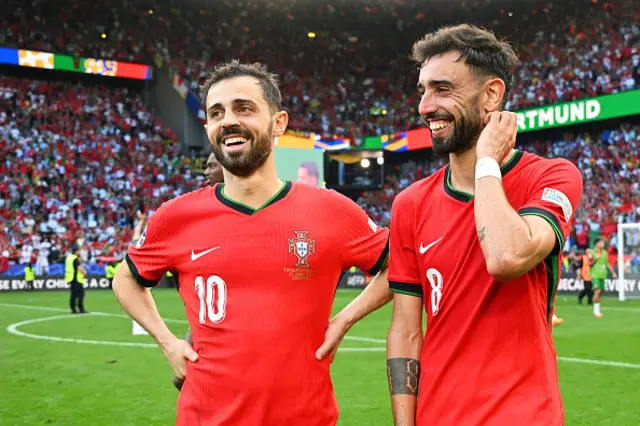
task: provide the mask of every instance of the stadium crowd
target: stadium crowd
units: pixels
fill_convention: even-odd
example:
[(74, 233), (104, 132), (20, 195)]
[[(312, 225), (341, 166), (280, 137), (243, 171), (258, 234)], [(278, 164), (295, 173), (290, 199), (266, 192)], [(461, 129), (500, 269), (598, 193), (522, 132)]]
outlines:
[(42, 243), (46, 243), (43, 251), (50, 251), (52, 264), (59, 261), (58, 254), (64, 255), (74, 242), (80, 242), (87, 250), (85, 261), (94, 261), (100, 255), (121, 255), (130, 239), (136, 211), (156, 208), (160, 203), (195, 188), (203, 178), (194, 176), (188, 161), (180, 156), (180, 146), (174, 134), (159, 123), (146, 108), (139, 94), (126, 89), (110, 89), (103, 86), (28, 80), (0, 76), (0, 226), (0, 253), (19, 263), (34, 261)]
[[(165, 25), (153, 30), (168, 35), (154, 43), (155, 51), (195, 90), (216, 63), (236, 57), (265, 62), (281, 76), (286, 109), (292, 114), (292, 128), (342, 136), (356, 140), (363, 136), (387, 134), (422, 126), (422, 120), (416, 119), (415, 68), (407, 58), (411, 42), (432, 28), (433, 23), (426, 19), (437, 7), (438, 25), (457, 22), (455, 12), (442, 13), (442, 2), (424, 3), (403, 1), (387, 2), (333, 2), (327, 6), (307, 7), (300, 1), (289, 1), (284, 9), (279, 1), (265, 5), (254, 0), (245, 2), (227, 1), (203, 8), (199, 13), (184, 10), (169, 21), (154, 21)], [(640, 39), (640, 7), (636, 2), (625, 0), (617, 4), (571, 0), (551, 6), (530, 8), (526, 5), (516, 6), (516, 12), (508, 12), (500, 1), (465, 2), (466, 12), (476, 7), (479, 22), (512, 39), (521, 60), (507, 108), (513, 110), (633, 89), (640, 86), (640, 49), (634, 47)], [(313, 30), (315, 37), (310, 39), (307, 30)]]

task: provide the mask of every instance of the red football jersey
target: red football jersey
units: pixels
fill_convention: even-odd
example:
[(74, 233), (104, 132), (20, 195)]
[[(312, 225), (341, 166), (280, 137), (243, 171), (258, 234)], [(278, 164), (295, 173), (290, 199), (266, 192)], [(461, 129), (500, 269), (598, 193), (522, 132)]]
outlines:
[(509, 283), (498, 282), (489, 275), (476, 232), (473, 197), (450, 186), (450, 173), (448, 165), (429, 177), (410, 186), (397, 197), (392, 208), (391, 247), (389, 281), (393, 291), (423, 297), (427, 318), (427, 328), (421, 356), (421, 372), (416, 425), (474, 425), (497, 426), (530, 425), (559, 426), (563, 424), (563, 408), (558, 384), (556, 358), (550, 323), (560, 271), (560, 254), (570, 230), (570, 221), (579, 202), (582, 190), (582, 176), (575, 166), (563, 159), (549, 160), (518, 150), (507, 165), (502, 167), (503, 187), (511, 206), (522, 215), (535, 215), (546, 219), (556, 233), (557, 245), (550, 255), (530, 272)]
[(193, 192), (166, 203), (152, 215), (141, 239), (128, 250), (127, 262), (138, 282), (146, 286), (154, 286), (167, 270), (179, 276), (179, 292), (184, 303), (199, 361), (188, 364), (185, 382), (178, 401), (177, 425), (234, 426), (311, 425), (326, 426), (336, 424), (338, 409), (331, 382), (329, 357), (318, 363), (314, 354), (323, 342), (337, 285), (342, 272), (353, 266), (374, 275), (385, 265), (388, 255), (388, 229), (377, 227), (357, 204), (334, 191), (286, 182), (279, 193), (262, 208), (255, 210), (226, 198), (223, 183)]

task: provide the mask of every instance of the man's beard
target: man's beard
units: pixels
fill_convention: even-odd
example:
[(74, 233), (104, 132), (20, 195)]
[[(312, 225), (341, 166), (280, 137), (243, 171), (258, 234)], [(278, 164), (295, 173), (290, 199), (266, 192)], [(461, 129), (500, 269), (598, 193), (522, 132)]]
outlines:
[(433, 137), (432, 142), (432, 148), (435, 155), (444, 156), (454, 153), (461, 153), (467, 151), (475, 145), (481, 131), (481, 121), (479, 109), (475, 107), (478, 102), (473, 102), (474, 106), (469, 109), (466, 113), (461, 113), (460, 118), (452, 121), (453, 130), (451, 135), (447, 137)]
[[(272, 140), (273, 120), (269, 125), (267, 131), (259, 134), (255, 137), (250, 131), (239, 127), (234, 127), (223, 130), (221, 134), (216, 138), (216, 142), (212, 145), (212, 149), (216, 157), (223, 167), (232, 174), (239, 177), (247, 177), (251, 175), (263, 165), (271, 153), (272, 149)], [(240, 135), (248, 140), (250, 146), (248, 151), (225, 153), (223, 150), (223, 138), (229, 135)]]

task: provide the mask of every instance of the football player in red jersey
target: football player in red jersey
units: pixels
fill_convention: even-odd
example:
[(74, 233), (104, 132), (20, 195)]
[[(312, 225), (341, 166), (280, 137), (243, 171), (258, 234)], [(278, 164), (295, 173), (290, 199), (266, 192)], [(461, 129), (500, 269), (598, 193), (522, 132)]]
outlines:
[[(207, 118), (206, 129), (214, 153), (223, 166), (224, 182), (195, 191), (165, 203), (152, 215), (139, 241), (128, 249), (126, 261), (117, 274), (112, 288), (123, 307), (158, 342), (178, 377), (186, 377), (179, 396), (176, 425), (290, 425), (323, 426), (336, 424), (338, 411), (330, 375), (330, 363), (346, 331), (357, 320), (392, 299), (386, 277), (389, 229), (378, 227), (357, 204), (334, 191), (278, 180), (274, 158), (274, 138), (284, 134), (289, 115), (281, 109), (281, 95), (275, 77), (258, 64), (246, 65), (234, 61), (216, 68), (202, 88)], [(193, 347), (172, 334), (159, 315), (150, 292), (143, 287), (153, 287), (167, 270), (179, 277), (180, 288), (193, 338)], [(341, 273), (354, 266), (376, 277), (353, 302), (329, 321), (334, 296)]]
[[(204, 175), (208, 186), (214, 186), (215, 184), (223, 182), (223, 175), (222, 166), (212, 151), (208, 157), (206, 163), (206, 167), (204, 171)], [(179, 377), (174, 374), (173, 381), (174, 386), (180, 391), (184, 382), (184, 377)], [(191, 345), (193, 344), (191, 329), (189, 329), (184, 339)], [(179, 278), (175, 277), (176, 286), (179, 290)]]
[[(448, 155), (449, 164), (424, 180), (412, 184), (395, 199), (392, 212), (389, 283), (394, 293), (394, 312), (388, 335), (388, 372), (395, 425), (488, 426), (536, 425), (561, 426), (564, 420), (551, 327), (551, 320), (560, 270), (560, 255), (583, 190), (580, 171), (565, 159), (546, 159), (514, 149), (518, 125), (517, 115), (503, 110), (512, 85), (517, 59), (511, 47), (486, 31), (466, 24), (434, 31), (413, 45), (413, 58), (421, 65), (418, 86), (421, 96), (418, 112), (431, 128), (434, 154)], [(426, 335), (422, 334), (422, 309), (427, 313)]]

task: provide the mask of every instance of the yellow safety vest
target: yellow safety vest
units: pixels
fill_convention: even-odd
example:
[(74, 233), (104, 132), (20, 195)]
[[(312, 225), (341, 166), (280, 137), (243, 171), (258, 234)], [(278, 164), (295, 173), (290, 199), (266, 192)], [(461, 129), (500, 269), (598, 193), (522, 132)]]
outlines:
[(107, 265), (106, 268), (106, 277), (107, 279), (111, 279), (114, 278), (115, 274), (116, 267), (111, 265)]
[(35, 279), (35, 272), (33, 267), (27, 266), (24, 270), (25, 277), (25, 281), (34, 281)]
[[(78, 258), (75, 254), (71, 254), (67, 256), (65, 263), (65, 281), (68, 283), (72, 283), (74, 276), (74, 269), (73, 265), (74, 261)], [(77, 274), (77, 282), (84, 283), (84, 279), (85, 277), (83, 273), (78, 269)]]
[(113, 279), (115, 276), (121, 264), (120, 262), (119, 262), (114, 265), (107, 265), (106, 268), (106, 278), (109, 279)]

